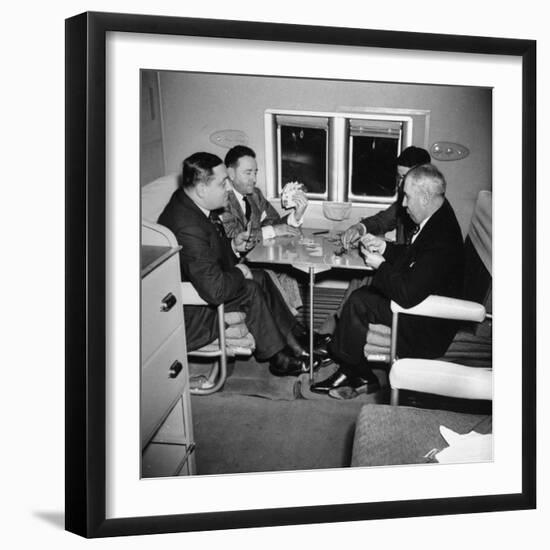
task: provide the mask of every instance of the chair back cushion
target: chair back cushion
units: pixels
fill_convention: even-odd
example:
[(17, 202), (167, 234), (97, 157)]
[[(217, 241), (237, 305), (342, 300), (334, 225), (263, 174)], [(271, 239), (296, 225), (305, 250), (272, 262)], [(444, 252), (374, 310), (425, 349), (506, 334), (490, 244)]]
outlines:
[(159, 178), (147, 184), (141, 188), (142, 209), (141, 218), (156, 223), (160, 215), (174, 192), (178, 187), (178, 174), (174, 173)]
[[(468, 300), (476, 301), (483, 304), (488, 312), (492, 312), (492, 193), (488, 191), (480, 191), (475, 206), (468, 235), (465, 242), (465, 257), (464, 290), (463, 297)], [(487, 320), (482, 323), (469, 326), (469, 330), (474, 332), (478, 337), (491, 338), (491, 321)]]
[(480, 259), (491, 276), (492, 274), (492, 191), (480, 191), (476, 203), (469, 230), (468, 235)]

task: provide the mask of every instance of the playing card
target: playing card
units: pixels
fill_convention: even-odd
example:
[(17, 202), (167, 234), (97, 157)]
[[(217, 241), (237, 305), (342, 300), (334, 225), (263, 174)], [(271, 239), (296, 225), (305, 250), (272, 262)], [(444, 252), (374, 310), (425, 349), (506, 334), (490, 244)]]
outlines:
[(281, 204), (283, 208), (287, 209), (295, 207), (296, 203), (294, 199), (296, 192), (301, 191), (305, 192), (305, 186), (301, 183), (297, 181), (289, 182), (284, 186), (281, 195)]

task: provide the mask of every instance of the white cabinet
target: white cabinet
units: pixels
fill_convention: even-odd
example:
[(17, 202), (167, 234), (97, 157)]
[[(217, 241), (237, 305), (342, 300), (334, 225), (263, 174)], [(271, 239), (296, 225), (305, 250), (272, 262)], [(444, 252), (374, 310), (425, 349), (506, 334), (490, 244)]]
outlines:
[(178, 255), (179, 248), (167, 246), (142, 246), (141, 325), (141, 398), (140, 407), (141, 415), (142, 477), (158, 477), (180, 475), (189, 475), (195, 473), (194, 448), (189, 390), (188, 371)]

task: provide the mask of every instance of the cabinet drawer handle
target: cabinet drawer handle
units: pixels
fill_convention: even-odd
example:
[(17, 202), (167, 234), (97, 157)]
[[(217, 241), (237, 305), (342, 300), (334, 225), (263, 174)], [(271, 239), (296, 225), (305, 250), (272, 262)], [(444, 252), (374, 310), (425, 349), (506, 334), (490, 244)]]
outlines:
[(178, 360), (177, 360), (170, 366), (169, 371), (169, 377), (173, 379), (177, 377), (180, 373), (182, 371), (183, 367), (182, 363)]
[(161, 305), (160, 310), (163, 312), (167, 312), (177, 303), (177, 299), (170, 291), (161, 301)]

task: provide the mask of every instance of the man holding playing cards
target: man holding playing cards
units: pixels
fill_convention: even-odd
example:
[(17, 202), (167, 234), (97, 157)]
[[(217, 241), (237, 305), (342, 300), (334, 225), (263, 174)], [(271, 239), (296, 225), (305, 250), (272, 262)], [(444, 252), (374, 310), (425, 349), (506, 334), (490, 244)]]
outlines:
[(250, 148), (242, 145), (238, 145), (229, 150), (224, 159), (232, 189), (229, 193), (228, 204), (221, 217), (228, 237), (233, 237), (239, 233), (245, 231), (249, 223), (252, 231), (258, 238), (267, 239), (279, 236), (292, 236), (299, 233), (299, 228), (303, 222), (303, 217), (308, 205), (308, 200), (303, 190), (298, 190), (294, 193), (292, 204), (293, 208), (287, 216), (281, 217), (256, 185), (258, 169), (255, 152)]
[[(258, 169), (255, 152), (247, 146), (237, 145), (230, 149), (226, 155), (224, 162), (226, 166), (230, 185), (227, 204), (221, 216), (225, 231), (228, 237), (233, 238), (240, 233), (250, 230), (250, 238), (253, 246), (256, 242), (280, 236), (293, 236), (300, 233), (299, 227), (303, 224), (303, 217), (308, 205), (308, 200), (305, 193), (300, 185), (296, 184), (291, 201), (286, 206), (292, 208), (288, 215), (281, 217), (265, 197), (261, 190), (256, 186)], [(301, 296), (295, 279), (287, 273), (275, 273), (271, 270), (267, 270), (279, 290), (292, 313), (296, 315), (302, 304)]]
[[(311, 386), (311, 390), (317, 393), (325, 393), (336, 399), (351, 399), (362, 393), (373, 393), (381, 387), (364, 355), (363, 349), (370, 323), (390, 326), (392, 319), (390, 304), (391, 299), (404, 308), (416, 306), (431, 294), (461, 298), (463, 271), (463, 244), (461, 230), (452, 207), (445, 197), (446, 185), (444, 176), (431, 163), (412, 168), (405, 176), (402, 204), (417, 229), (409, 244), (388, 243), (382, 238), (369, 234), (362, 237), (360, 246), (366, 264), (376, 270), (372, 284), (355, 290), (344, 305), (329, 351), (340, 367), (332, 376)], [(443, 355), (458, 329), (458, 321), (404, 315), (400, 325), (400, 337), (397, 344), (397, 352), (400, 357), (434, 358)]]

